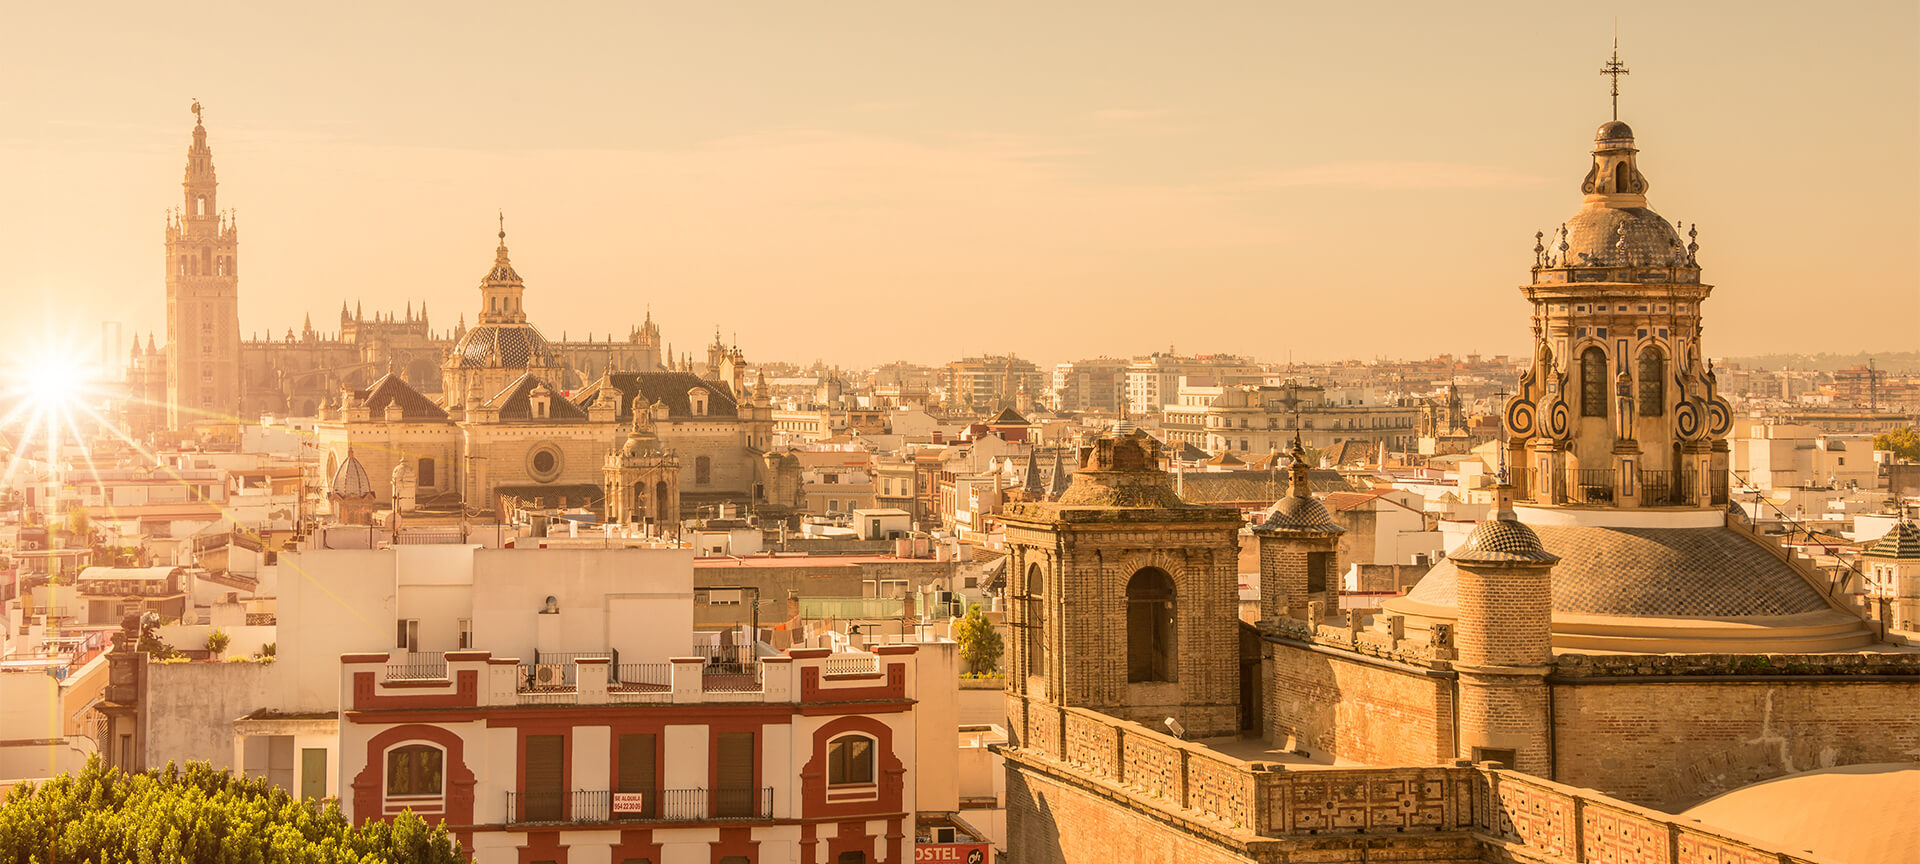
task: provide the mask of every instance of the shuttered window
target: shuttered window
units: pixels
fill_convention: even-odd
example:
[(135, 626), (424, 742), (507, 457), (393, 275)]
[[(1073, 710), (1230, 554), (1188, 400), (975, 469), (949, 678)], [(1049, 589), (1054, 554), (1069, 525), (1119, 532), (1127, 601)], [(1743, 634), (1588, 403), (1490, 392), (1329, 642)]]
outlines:
[(623, 793), (641, 793), (645, 795), (644, 810), (638, 815), (643, 818), (651, 818), (656, 810), (656, 737), (652, 734), (624, 734), (618, 736), (617, 747), (618, 756), (617, 781), (617, 791)]
[(718, 733), (716, 746), (717, 772), (713, 806), (715, 815), (725, 817), (741, 817), (750, 815), (759, 796), (754, 786), (754, 768), (755, 760), (754, 733)]
[(559, 821), (563, 815), (564, 771), (564, 735), (531, 735), (526, 738), (525, 774), (523, 779), (524, 817), (525, 821)]

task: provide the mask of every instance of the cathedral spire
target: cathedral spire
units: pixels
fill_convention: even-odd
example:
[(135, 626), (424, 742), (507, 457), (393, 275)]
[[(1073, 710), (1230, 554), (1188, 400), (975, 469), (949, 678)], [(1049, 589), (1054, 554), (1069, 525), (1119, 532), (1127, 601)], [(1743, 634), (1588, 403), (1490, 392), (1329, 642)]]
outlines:
[(1619, 78), (1624, 75), (1630, 74), (1630, 69), (1619, 59), (1617, 27), (1617, 23), (1611, 59), (1603, 65), (1600, 74), (1610, 76), (1611, 83), (1612, 120), (1618, 121)]
[(523, 281), (511, 265), (508, 248), (505, 242), (504, 214), (501, 210), (499, 217), (498, 243), (494, 264), (481, 281), (482, 305), (479, 319), (481, 323), (525, 323), (526, 316), (522, 307)]

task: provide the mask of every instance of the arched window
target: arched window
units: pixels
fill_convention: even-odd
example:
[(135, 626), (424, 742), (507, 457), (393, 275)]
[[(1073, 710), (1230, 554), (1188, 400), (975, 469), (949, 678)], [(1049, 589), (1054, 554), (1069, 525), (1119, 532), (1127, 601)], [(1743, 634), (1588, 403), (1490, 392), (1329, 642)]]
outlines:
[(1660, 349), (1649, 344), (1641, 352), (1638, 359), (1638, 412), (1640, 416), (1657, 417), (1664, 414), (1664, 389), (1665, 367), (1664, 358)]
[(202, 216), (206, 215), (206, 200), (205, 196), (198, 196), (196, 200), (196, 215)]
[(711, 458), (707, 456), (698, 456), (695, 460), (695, 485), (707, 485), (711, 483)]
[(1045, 675), (1044, 608), (1043, 604), (1044, 574), (1039, 563), (1028, 566), (1026, 581), (1026, 589), (1028, 594), (1025, 625), (1027, 665), (1027, 674), (1033, 676)]
[(874, 783), (874, 739), (861, 735), (847, 735), (832, 740), (828, 745), (827, 754), (828, 785), (832, 786), (851, 785), (864, 785)]
[(1608, 385), (1607, 363), (1604, 351), (1598, 345), (1586, 348), (1581, 355), (1581, 415), (1587, 417), (1607, 417)]
[(1136, 572), (1126, 585), (1128, 682), (1176, 681), (1176, 606), (1173, 580), (1165, 571), (1150, 567)]
[(386, 794), (390, 796), (432, 796), (442, 794), (442, 751), (435, 747), (422, 744), (412, 744), (390, 750), (387, 755)]
[(1626, 193), (1631, 191), (1629, 186), (1630, 174), (1627, 163), (1623, 161), (1616, 164), (1614, 175), (1614, 193)]
[(655, 504), (655, 520), (662, 522), (669, 522), (677, 519), (677, 513), (669, 513), (670, 501), (669, 489), (665, 480), (656, 481), (654, 486)]

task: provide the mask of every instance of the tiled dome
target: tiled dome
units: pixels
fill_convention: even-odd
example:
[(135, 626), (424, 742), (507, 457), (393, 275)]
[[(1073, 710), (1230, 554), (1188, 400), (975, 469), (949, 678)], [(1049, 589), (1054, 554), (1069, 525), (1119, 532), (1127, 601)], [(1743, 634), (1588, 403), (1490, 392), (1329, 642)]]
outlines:
[(509, 369), (554, 368), (559, 366), (550, 344), (531, 324), (479, 324), (466, 332), (452, 350), (451, 361), (460, 368), (505, 368)]
[(373, 495), (374, 489), (370, 476), (362, 464), (349, 449), (345, 459), (338, 466), (330, 484), (330, 495), (348, 498), (356, 498)]

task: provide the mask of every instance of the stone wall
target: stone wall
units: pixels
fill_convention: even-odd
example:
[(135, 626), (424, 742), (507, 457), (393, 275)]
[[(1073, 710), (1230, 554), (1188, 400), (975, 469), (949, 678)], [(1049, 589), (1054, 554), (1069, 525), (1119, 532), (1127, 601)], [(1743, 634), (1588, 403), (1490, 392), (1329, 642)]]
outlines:
[(1553, 684), (1555, 757), (1558, 779), (1649, 807), (1676, 812), (1711, 796), (1762, 780), (1835, 765), (1909, 761), (1920, 748), (1920, 681), (1800, 679), (1785, 676), (1773, 681), (1667, 681), (1608, 684), (1569, 682)]
[(1132, 723), (1081, 709), (1065, 709), (1026, 701), (1027, 746), (1006, 746), (1009, 842), (1023, 863), (1070, 864), (1122, 861), (1207, 862), (1525, 862), (1535, 864), (1814, 864), (1785, 850), (1768, 850), (1700, 825), (1580, 789), (1485, 765), (1378, 768), (1330, 768), (1241, 761)]
[(1289, 644), (1268, 642), (1264, 676), (1269, 688), (1264, 704), (1269, 738), (1279, 746), (1289, 741), (1317, 757), (1331, 757), (1370, 764), (1434, 764), (1454, 757), (1454, 714), (1452, 681), (1396, 665), (1315, 651)]

